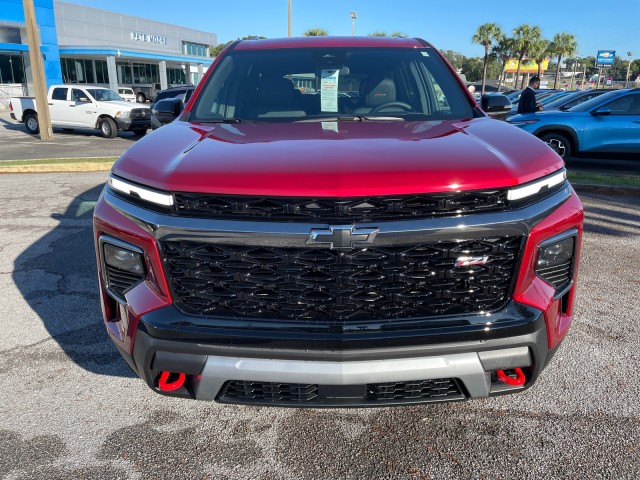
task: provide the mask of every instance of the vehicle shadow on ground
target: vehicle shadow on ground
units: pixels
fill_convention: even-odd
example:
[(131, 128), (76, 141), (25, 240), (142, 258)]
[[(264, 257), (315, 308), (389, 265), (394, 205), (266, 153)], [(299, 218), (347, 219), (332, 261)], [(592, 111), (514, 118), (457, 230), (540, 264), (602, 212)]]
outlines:
[[(57, 127), (53, 127), (53, 133), (62, 137), (70, 138), (74, 136), (87, 137), (94, 137), (103, 138), (97, 130), (91, 129), (77, 129), (67, 130)], [(10, 122), (4, 119), (0, 118), (0, 128), (10, 131), (14, 131), (23, 132), (25, 137), (31, 137), (35, 139), (40, 139), (39, 135), (33, 135), (27, 132), (25, 127), (23, 124)], [(134, 142), (141, 138), (143, 138), (133, 134), (133, 132), (119, 131), (117, 137), (126, 140)], [(112, 139), (103, 139), (107, 141)], [(148, 132), (152, 132), (150, 128)]]
[(40, 318), (51, 337), (61, 348), (68, 358), (87, 371), (104, 375), (133, 377), (132, 373), (111, 342), (103, 325), (99, 299), (92, 226), (91, 220), (94, 206), (102, 189), (101, 185), (84, 192), (72, 201), (65, 212), (51, 216), (60, 223), (40, 238), (17, 257), (14, 264), (13, 280), (28, 304)]
[(584, 229), (585, 233), (595, 233), (619, 237), (630, 236), (637, 236), (640, 232), (640, 192), (636, 195), (628, 193), (622, 196), (597, 193), (578, 192), (583, 202), (585, 214)]

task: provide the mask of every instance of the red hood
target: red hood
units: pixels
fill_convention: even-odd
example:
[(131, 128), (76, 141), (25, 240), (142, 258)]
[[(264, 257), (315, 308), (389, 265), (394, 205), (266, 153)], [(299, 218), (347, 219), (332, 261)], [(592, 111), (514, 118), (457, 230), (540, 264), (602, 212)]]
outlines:
[(113, 173), (124, 178), (162, 190), (210, 193), (285, 196), (321, 196), (332, 197), (423, 193), (513, 186), (548, 174), (562, 167), (563, 161), (539, 140), (530, 134), (498, 120), (480, 118), (454, 122), (432, 121), (406, 121), (213, 124), (204, 125), (174, 122), (141, 139), (115, 163)]

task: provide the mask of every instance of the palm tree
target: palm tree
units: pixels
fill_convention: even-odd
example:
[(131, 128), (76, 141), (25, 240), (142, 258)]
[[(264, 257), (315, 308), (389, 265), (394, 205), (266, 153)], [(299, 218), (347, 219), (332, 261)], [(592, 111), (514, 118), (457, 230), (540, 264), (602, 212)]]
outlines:
[(379, 31), (379, 30), (368, 34), (368, 36), (375, 37), (387, 37), (387, 35), (385, 31)]
[(483, 95), (485, 92), (486, 76), (489, 52), (491, 46), (493, 41), (497, 42), (504, 36), (498, 24), (492, 23), (487, 23), (478, 27), (478, 28), (472, 38), (472, 42), (478, 44), (483, 45), (485, 49), (483, 68), (483, 74), (481, 94)]
[[(526, 24), (521, 25), (521, 26), (514, 28), (513, 33), (514, 48), (518, 55), (518, 65), (514, 85), (514, 89), (520, 73), (521, 65), (523, 58), (530, 48), (532, 43), (541, 38), (541, 29), (537, 26), (533, 26)], [(523, 79), (521, 88), (524, 88), (524, 77)]]
[(531, 44), (529, 51), (529, 58), (533, 59), (537, 63), (538, 67), (537, 76), (540, 77), (542, 68), (542, 62), (549, 56), (551, 43), (547, 40), (541, 38)]
[(406, 33), (399, 31), (394, 31), (390, 36), (394, 38), (408, 38), (408, 36)]
[(575, 55), (577, 51), (577, 41), (573, 34), (566, 33), (561, 33), (555, 35), (551, 44), (551, 52), (558, 56), (556, 71), (556, 75), (554, 83), (554, 89), (557, 89), (561, 60), (563, 56), (568, 56), (570, 57)]
[(497, 59), (502, 65), (502, 69), (499, 81), (498, 87), (498, 91), (500, 91), (506, 75), (505, 69), (507, 63), (510, 58), (514, 56), (513, 39), (503, 36), (497, 43), (497, 44), (492, 47), (491, 56)]
[(329, 36), (329, 34), (327, 30), (322, 28), (313, 28), (309, 29), (303, 33), (303, 36)]

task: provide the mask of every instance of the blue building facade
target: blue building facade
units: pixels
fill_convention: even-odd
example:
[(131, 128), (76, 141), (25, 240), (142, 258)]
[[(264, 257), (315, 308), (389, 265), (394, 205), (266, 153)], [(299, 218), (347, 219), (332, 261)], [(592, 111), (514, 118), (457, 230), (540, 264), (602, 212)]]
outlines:
[[(117, 92), (118, 86), (138, 88), (139, 92), (162, 89), (175, 85), (197, 83), (214, 60), (209, 56), (209, 48), (217, 43), (217, 35), (188, 28), (78, 5), (58, 0), (34, 0), (36, 19), (39, 28), (47, 87), (56, 84), (81, 84), (105, 86)], [(34, 95), (22, 0), (0, 0), (0, 102), (6, 107), (11, 94)], [(146, 101), (144, 95), (140, 101)]]
[[(0, 84), (32, 84), (23, 5), (21, 0), (0, 0)], [(62, 75), (53, 0), (34, 0), (36, 19), (40, 31), (41, 49), (43, 56), (47, 86), (62, 82)], [(22, 62), (21, 66), (16, 62)]]

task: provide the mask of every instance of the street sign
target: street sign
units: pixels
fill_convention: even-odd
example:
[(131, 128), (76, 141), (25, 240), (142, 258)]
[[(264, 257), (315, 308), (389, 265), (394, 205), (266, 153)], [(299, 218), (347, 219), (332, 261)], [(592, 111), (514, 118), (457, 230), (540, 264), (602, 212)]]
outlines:
[(615, 59), (615, 51), (611, 50), (598, 50), (596, 58), (595, 67), (612, 67), (614, 63)]

